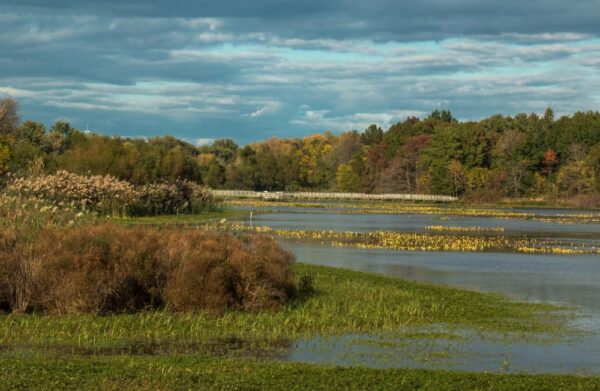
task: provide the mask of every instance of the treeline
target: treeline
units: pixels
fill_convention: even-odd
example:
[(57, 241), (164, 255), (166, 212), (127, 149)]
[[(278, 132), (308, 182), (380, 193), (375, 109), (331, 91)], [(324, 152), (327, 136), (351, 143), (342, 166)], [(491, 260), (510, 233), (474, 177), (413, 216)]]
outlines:
[(490, 201), (506, 196), (582, 197), (597, 194), (600, 190), (600, 112), (582, 112), (556, 118), (549, 107), (542, 116), (535, 114), (519, 114), (513, 117), (497, 115), (478, 121), (458, 122), (449, 111), (435, 111), (423, 119), (411, 117), (384, 130), (375, 124), (361, 132), (351, 131), (335, 135), (329, 132), (301, 138), (285, 139), (274, 138), (241, 147), (229, 139), (216, 140), (211, 146), (197, 147), (169, 136), (151, 138), (146, 140), (104, 136), (78, 131), (65, 122), (56, 122), (49, 130), (42, 124), (30, 121), (19, 122), (18, 103), (8, 97), (0, 101), (0, 174), (25, 175), (32, 170), (51, 172), (62, 169), (81, 174), (109, 174), (136, 184), (150, 183), (168, 179), (188, 179), (217, 188), (264, 190), (327, 190), (370, 192), (432, 193), (464, 196), (471, 199)]

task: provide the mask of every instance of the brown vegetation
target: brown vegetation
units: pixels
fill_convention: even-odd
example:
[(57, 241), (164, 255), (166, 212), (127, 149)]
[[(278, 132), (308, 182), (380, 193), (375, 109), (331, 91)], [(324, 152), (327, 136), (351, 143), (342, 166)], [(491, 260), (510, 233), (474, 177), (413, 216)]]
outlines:
[(293, 256), (279, 247), (271, 238), (260, 236), (240, 238), (228, 234), (199, 229), (188, 229), (140, 227), (126, 227), (110, 224), (96, 224), (64, 229), (53, 227), (42, 230), (35, 240), (20, 240), (5, 234), (0, 240), (0, 302), (12, 312), (38, 311), (52, 314), (85, 313), (132, 312), (153, 308), (166, 308), (177, 311), (189, 311), (206, 310), (219, 313), (229, 309), (253, 311), (278, 308), (296, 293), (296, 286), (292, 271)]

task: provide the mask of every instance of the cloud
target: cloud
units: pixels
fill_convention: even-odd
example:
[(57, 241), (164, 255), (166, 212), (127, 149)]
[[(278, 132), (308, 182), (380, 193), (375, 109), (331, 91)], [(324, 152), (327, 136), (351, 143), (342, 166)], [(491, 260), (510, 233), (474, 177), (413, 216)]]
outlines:
[(594, 1), (574, 0), (567, 2), (559, 0), (506, 0), (500, 2), (465, 0), (423, 0), (416, 2), (392, 2), (384, 0), (372, 0), (368, 2), (355, 0), (306, 0), (302, 1), (284, 0), (231, 0), (224, 3), (206, 0), (172, 0), (168, 2), (160, 0), (138, 0), (116, 1), (94, 0), (4, 0), (3, 4), (6, 9), (18, 12), (35, 12), (43, 14), (97, 15), (127, 17), (180, 18), (209, 18), (223, 20), (221, 25), (233, 30), (251, 32), (261, 31), (288, 38), (331, 38), (335, 39), (363, 37), (378, 40), (404, 40), (412, 38), (440, 39), (452, 35), (491, 35), (514, 34), (537, 36), (543, 40), (558, 34), (588, 34), (597, 35), (599, 31), (600, 8)]
[(195, 144), (197, 146), (203, 146), (212, 144), (215, 140), (216, 139), (210, 138), (198, 138), (194, 140), (193, 139), (193, 144)]
[(90, 127), (108, 134), (171, 134), (190, 140), (230, 137), (244, 143), (273, 136), (299, 136), (319, 131), (361, 129), (374, 122), (385, 127), (410, 115), (422, 115), (436, 108), (450, 108), (458, 118), (473, 119), (500, 112), (541, 111), (550, 103), (560, 113), (599, 108), (600, 8), (582, 0), (564, 1), (550, 0), (479, 2), (468, 0), (425, 0), (418, 2), (335, 0), (288, 2), (279, 0), (218, 2), (173, 0), (169, 2), (153, 0), (104, 1), (82, 0), (4, 0), (0, 7), (0, 94), (19, 98), (24, 117), (50, 122), (59, 117), (69, 118), (76, 127)]

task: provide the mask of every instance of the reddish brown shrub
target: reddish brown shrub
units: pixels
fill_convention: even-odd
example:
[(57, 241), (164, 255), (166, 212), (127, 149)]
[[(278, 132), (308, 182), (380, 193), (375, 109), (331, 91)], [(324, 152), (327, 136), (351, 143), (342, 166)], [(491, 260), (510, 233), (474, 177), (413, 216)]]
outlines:
[(130, 228), (111, 224), (81, 226), (68, 229), (51, 228), (43, 230), (34, 242), (7, 241), (6, 245), (0, 244), (0, 267), (7, 271), (0, 280), (0, 305), (4, 300), (14, 312), (34, 308), (56, 314), (89, 312), (99, 314), (110, 312), (129, 312), (165, 306), (178, 311), (208, 310), (212, 312), (220, 312), (230, 309), (256, 310), (277, 308), (295, 293), (295, 284), (291, 268), (293, 256), (279, 247), (271, 238), (258, 236), (240, 239), (230, 235), (202, 230), (185, 230), (172, 228), (134, 227)]
[(219, 311), (228, 308), (237, 308), (252, 311), (268, 308), (277, 308), (295, 293), (296, 288), (291, 268), (293, 256), (279, 247), (273, 239), (263, 236), (256, 236), (243, 240), (230, 236), (219, 235), (203, 232), (199, 238), (198, 233), (188, 232), (183, 239), (197, 244), (183, 253), (166, 288), (165, 299), (170, 306), (177, 310), (187, 310), (206, 309)]

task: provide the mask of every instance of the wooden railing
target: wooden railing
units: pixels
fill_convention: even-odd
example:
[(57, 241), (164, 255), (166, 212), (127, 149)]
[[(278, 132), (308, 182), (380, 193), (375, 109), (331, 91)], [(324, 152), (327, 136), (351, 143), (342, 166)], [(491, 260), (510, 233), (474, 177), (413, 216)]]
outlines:
[(342, 199), (365, 200), (397, 200), (418, 201), (447, 202), (456, 201), (457, 197), (442, 195), (414, 194), (377, 194), (355, 193), (331, 192), (262, 192), (243, 190), (211, 190), (213, 196), (224, 198), (257, 198), (274, 200), (279, 199), (283, 200), (288, 199), (313, 199), (317, 200), (324, 199)]

